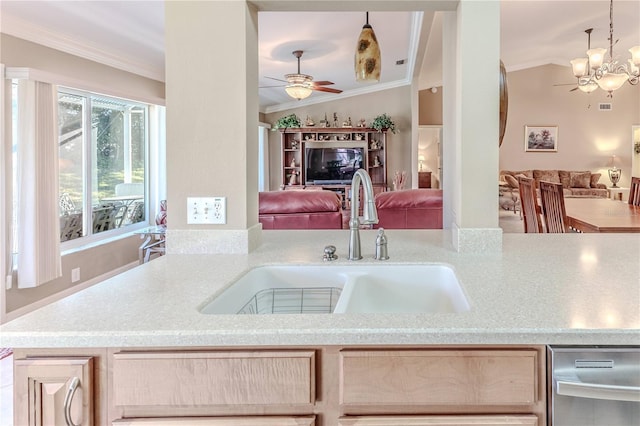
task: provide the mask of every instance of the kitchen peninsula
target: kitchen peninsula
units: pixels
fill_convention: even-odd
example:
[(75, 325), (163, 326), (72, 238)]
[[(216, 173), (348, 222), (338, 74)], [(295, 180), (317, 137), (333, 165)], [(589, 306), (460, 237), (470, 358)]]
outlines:
[[(84, 356), (96, 360), (90, 367), (99, 384), (94, 386), (94, 416), (98, 425), (118, 420), (147, 416), (293, 415), (298, 423), (273, 423), (331, 425), (340, 416), (340, 425), (374, 425), (375, 421), (354, 423), (356, 416), (451, 413), (451, 402), (435, 399), (428, 410), (411, 398), (424, 398), (422, 392), (400, 401), (381, 393), (372, 401), (359, 400), (363, 385), (359, 380), (388, 370), (380, 356), (390, 356), (409, 370), (423, 368), (437, 356), (439, 368), (476, 368), (480, 378), (488, 365), (513, 376), (503, 383), (520, 383), (520, 394), (509, 387), (508, 398), (486, 402), (476, 391), (471, 404), (460, 404), (460, 412), (481, 417), (488, 413), (529, 413), (523, 424), (545, 425), (545, 345), (640, 345), (640, 238), (630, 234), (605, 235), (503, 234), (503, 253), (456, 253), (451, 247), (447, 231), (387, 231), (390, 263), (444, 263), (453, 267), (471, 306), (470, 311), (450, 314), (364, 314), (204, 315), (199, 310), (246, 270), (263, 265), (292, 265), (315, 264), (327, 268), (347, 264), (347, 231), (263, 231), (263, 244), (249, 255), (168, 255), (133, 269), (1, 326), (1, 346), (16, 348), (16, 363), (28, 356)], [(282, 380), (301, 380), (300, 388), (286, 386), (274, 404), (257, 396), (250, 401), (232, 402), (242, 393), (220, 397), (213, 388), (209, 393), (214, 402), (207, 400), (188, 410), (184, 401), (165, 406), (166, 399), (136, 398), (134, 383), (144, 383), (154, 390), (156, 385), (149, 377), (176, 366), (175, 354), (182, 354), (180, 364), (194, 363), (184, 371), (245, 371), (230, 354), (265, 362), (264, 355), (287, 371)], [(361, 231), (363, 258), (357, 265), (374, 264), (375, 231)], [(335, 244), (338, 261), (322, 263), (324, 245)], [(267, 388), (251, 387), (263, 396)], [(360, 371), (358, 365), (367, 365), (366, 372)]]

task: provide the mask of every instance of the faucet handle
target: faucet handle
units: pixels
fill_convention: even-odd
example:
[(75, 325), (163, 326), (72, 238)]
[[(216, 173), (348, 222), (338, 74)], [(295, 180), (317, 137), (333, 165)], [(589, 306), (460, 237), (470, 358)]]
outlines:
[(332, 261), (338, 259), (338, 257), (335, 253), (336, 249), (336, 247), (332, 245), (329, 245), (324, 248), (324, 253), (323, 260), (326, 261)]

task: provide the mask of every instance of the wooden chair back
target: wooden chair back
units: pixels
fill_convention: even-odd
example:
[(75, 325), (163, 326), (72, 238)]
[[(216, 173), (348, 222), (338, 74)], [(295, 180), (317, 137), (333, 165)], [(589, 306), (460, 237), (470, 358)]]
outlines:
[(632, 177), (631, 182), (629, 196), (628, 203), (635, 206), (640, 206), (640, 177)]
[(540, 210), (538, 206), (534, 180), (535, 179), (522, 176), (518, 178), (518, 184), (521, 206), (521, 210), (523, 217), (525, 233), (543, 233), (542, 223), (540, 215)]
[(563, 187), (561, 183), (556, 183), (540, 181), (539, 185), (543, 215), (545, 223), (545, 231), (548, 233), (564, 233), (569, 232), (568, 223), (564, 201)]

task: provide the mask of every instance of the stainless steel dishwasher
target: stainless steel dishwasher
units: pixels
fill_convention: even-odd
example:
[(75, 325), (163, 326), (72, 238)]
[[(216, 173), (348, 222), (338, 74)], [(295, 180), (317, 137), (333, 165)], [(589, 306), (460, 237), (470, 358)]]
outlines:
[(549, 404), (548, 409), (550, 426), (640, 426), (640, 347), (583, 347), (549, 346)]

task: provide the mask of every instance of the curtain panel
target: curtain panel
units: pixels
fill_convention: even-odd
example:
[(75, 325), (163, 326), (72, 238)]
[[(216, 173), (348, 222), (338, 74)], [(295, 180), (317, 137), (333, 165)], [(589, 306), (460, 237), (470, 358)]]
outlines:
[(17, 166), (18, 254), (17, 276), (18, 288), (28, 288), (35, 287), (62, 276), (60, 249), (60, 232), (58, 202), (58, 130), (57, 107), (57, 88), (52, 84), (28, 80), (20, 80), (18, 84)]

